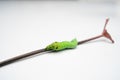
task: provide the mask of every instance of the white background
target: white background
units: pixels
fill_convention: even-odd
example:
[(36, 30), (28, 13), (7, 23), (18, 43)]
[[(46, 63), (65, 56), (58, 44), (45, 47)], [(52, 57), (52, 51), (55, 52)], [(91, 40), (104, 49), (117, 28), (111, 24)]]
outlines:
[(0, 69), (0, 80), (120, 80), (120, 55), (119, 51), (120, 47), (120, 7), (118, 2), (105, 3), (99, 2), (94, 3), (90, 2), (86, 3), (87, 2), (71, 1), (7, 1), (0, 1), (0, 61), (2, 61), (15, 56), (38, 49), (44, 48), (44, 47), (52, 42), (57, 41), (72, 40), (73, 38), (77, 38), (77, 40), (82, 40), (94, 36), (101, 34), (105, 20), (108, 16), (110, 19), (107, 28), (108, 31), (112, 36), (115, 41), (115, 44), (111, 44), (111, 43), (108, 39), (104, 38), (99, 39), (95, 41), (81, 45), (79, 45), (76, 49), (63, 51), (56, 53), (50, 53), (33, 57), (29, 59), (14, 63), (1, 68)]

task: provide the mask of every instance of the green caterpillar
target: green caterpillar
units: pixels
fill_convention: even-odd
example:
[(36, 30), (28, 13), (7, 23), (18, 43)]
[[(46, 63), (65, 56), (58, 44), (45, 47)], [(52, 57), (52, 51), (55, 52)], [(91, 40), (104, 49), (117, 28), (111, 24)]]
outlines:
[(66, 49), (75, 48), (76, 47), (78, 43), (77, 39), (73, 39), (72, 41), (66, 41), (58, 42), (54, 42), (46, 47), (46, 50), (49, 50), (58, 51)]

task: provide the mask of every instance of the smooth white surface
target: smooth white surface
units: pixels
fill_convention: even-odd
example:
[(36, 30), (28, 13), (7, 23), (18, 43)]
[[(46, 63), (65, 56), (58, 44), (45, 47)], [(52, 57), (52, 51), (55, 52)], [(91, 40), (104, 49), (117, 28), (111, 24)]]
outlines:
[(119, 51), (120, 47), (120, 24), (119, 6), (116, 4), (103, 4), (95, 3), (97, 4), (89, 3), (81, 3), (78, 1), (55, 1), (57, 2), (51, 1), (27, 1), (20, 1), (2, 2), (1, 0), (0, 5), (0, 61), (34, 50), (43, 48), (52, 42), (57, 41), (70, 40), (76, 37), (79, 41), (93, 36), (98, 35), (102, 32), (104, 23), (106, 18), (109, 17), (110, 21), (107, 27), (108, 32), (110, 33), (115, 41), (115, 44), (111, 44), (107, 39), (103, 38), (86, 44), (80, 45), (74, 50), (68, 50), (56, 53), (45, 54), (38, 56), (22, 61), (0, 68), (0, 80), (120, 80), (120, 55)]

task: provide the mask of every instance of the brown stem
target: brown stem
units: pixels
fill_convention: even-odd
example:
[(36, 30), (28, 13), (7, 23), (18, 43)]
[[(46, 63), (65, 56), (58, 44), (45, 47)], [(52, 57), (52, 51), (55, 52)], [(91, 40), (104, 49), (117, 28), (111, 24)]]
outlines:
[(106, 20), (102, 34), (88, 39), (78, 42), (78, 46), (80, 44), (82, 44), (89, 41), (97, 39), (101, 37), (105, 37), (111, 41), (113, 44), (114, 42), (114, 41), (109, 33), (107, 32), (106, 27), (109, 20), (110, 19), (106, 19)]
[[(43, 49), (39, 49), (41, 50), (36, 50), (28, 53), (17, 56), (4, 61), (0, 62), (0, 67), (3, 67), (4, 66), (12, 63), (20, 60), (28, 57), (34, 55), (38, 54), (42, 52), (45, 52), (47, 50)], [(109, 19), (106, 19), (106, 20), (103, 32), (102, 34), (88, 39), (78, 42), (78, 46), (80, 44), (82, 44), (89, 41), (97, 39), (101, 37), (105, 37), (112, 41), (113, 44), (114, 42), (109, 33), (107, 32), (106, 28), (107, 22), (108, 24)]]
[(78, 45), (85, 43), (89, 41), (97, 39), (101, 37), (103, 37), (103, 35), (99, 35), (94, 37), (81, 41), (78, 42)]
[(0, 67), (3, 67), (4, 66), (15, 62), (28, 57), (34, 55), (38, 54), (39, 53), (47, 51), (44, 49), (39, 49), (41, 50), (37, 50), (27, 53), (14, 57), (1, 62), (0, 63)]

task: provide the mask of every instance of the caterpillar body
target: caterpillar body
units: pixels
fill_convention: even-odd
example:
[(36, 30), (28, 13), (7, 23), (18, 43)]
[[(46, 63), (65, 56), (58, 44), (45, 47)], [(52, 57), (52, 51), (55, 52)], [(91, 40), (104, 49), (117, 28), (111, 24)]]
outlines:
[(58, 51), (66, 49), (76, 48), (76, 47), (78, 43), (77, 39), (72, 39), (74, 40), (69, 41), (55, 42), (54, 42), (46, 47), (46, 50), (49, 50)]

